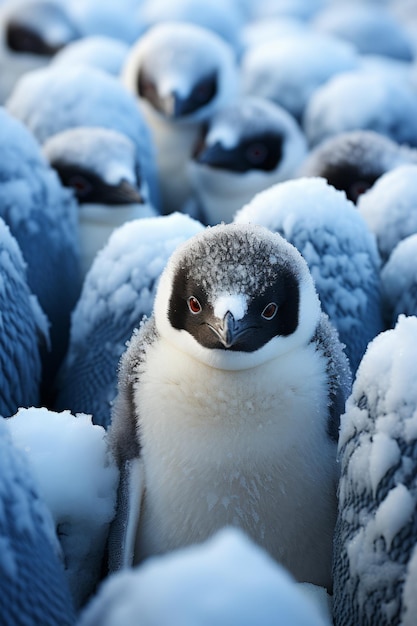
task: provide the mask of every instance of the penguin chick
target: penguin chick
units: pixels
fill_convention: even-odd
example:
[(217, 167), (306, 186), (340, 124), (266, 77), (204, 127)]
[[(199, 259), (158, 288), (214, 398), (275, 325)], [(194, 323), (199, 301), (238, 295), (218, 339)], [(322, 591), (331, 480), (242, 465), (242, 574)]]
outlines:
[(200, 223), (183, 214), (177, 214), (134, 220), (116, 229), (105, 246), (97, 255), (85, 278), (81, 294), (72, 315), (69, 349), (57, 379), (57, 395), (55, 407), (58, 411), (70, 408), (75, 413), (90, 413), (94, 422), (107, 428), (110, 422), (110, 407), (117, 393), (117, 364), (134, 329), (138, 327), (144, 315), (151, 316), (157, 283), (171, 253), (177, 246), (203, 228)]
[(330, 571), (337, 476), (335, 450), (339, 415), (349, 388), (349, 367), (335, 332), (321, 312), (319, 300), (307, 265), (295, 248), (279, 235), (259, 226), (230, 224), (206, 229), (175, 250), (161, 277), (156, 294), (153, 316), (134, 334), (121, 362), (118, 391), (109, 432), (109, 443), (121, 467), (120, 503), (110, 542), (110, 562), (112, 567), (140, 562), (145, 557), (201, 542), (225, 525), (238, 526), (292, 572), (297, 579), (331, 587)]
[(37, 405), (40, 400), (40, 387), (42, 374), (41, 355), (41, 344), (48, 344), (49, 337), (47, 320), (35, 296), (31, 293), (27, 281), (27, 269), (17, 242), (4, 222), (0, 217), (0, 308), (1, 322), (0, 345), (0, 367), (1, 375), (0, 398), (0, 415), (7, 417), (13, 414), (21, 406)]
[(277, 184), (259, 193), (236, 214), (235, 221), (239, 223), (256, 223), (278, 232), (297, 248), (307, 262), (314, 279), (323, 309), (336, 328), (343, 343), (353, 372), (355, 372), (370, 340), (384, 329), (381, 310), (380, 269), (380, 260), (374, 236), (355, 207), (346, 197), (344, 193), (335, 189), (322, 178), (301, 178)]
[(6, 105), (8, 111), (26, 125), (41, 144), (54, 135), (68, 129), (81, 126), (99, 127), (114, 130), (125, 135), (134, 143), (143, 178), (147, 181), (149, 189), (149, 200), (155, 208), (159, 205), (154, 148), (150, 131), (133, 97), (120, 83), (118, 78), (101, 69), (87, 65), (76, 65), (63, 69), (57, 64), (27, 73), (19, 79)]
[(45, 0), (9, 0), (1, 4), (0, 15), (0, 104), (4, 103), (12, 91), (17, 80), (25, 73), (47, 65), (55, 54), (69, 43), (81, 37), (78, 27), (62, 3)]
[(127, 58), (122, 74), (122, 81), (126, 88), (138, 98), (138, 102), (152, 131), (156, 148), (163, 213), (168, 213), (181, 210), (190, 194), (190, 184), (186, 175), (186, 166), (201, 127), (213, 114), (237, 96), (237, 66), (233, 50), (225, 41), (213, 32), (191, 23), (167, 21), (152, 27), (136, 42)]
[(415, 113), (417, 105), (417, 96), (411, 85), (387, 72), (371, 72), (365, 69), (360, 70), (343, 72), (334, 76), (314, 91), (307, 104), (303, 115), (302, 126), (310, 146), (314, 147), (324, 140), (341, 132), (363, 129), (378, 132), (401, 144), (417, 147), (417, 119)]
[[(415, 549), (417, 538), (417, 519), (416, 515), (417, 489), (415, 474), (417, 447), (417, 389), (415, 375), (415, 365), (417, 357), (417, 317), (400, 316), (394, 329), (383, 332), (371, 342), (358, 370), (352, 392), (346, 404), (346, 413), (342, 416), (338, 451), (341, 471), (338, 494), (339, 512), (335, 531), (333, 612), (335, 626), (355, 626), (359, 624), (405, 624), (409, 626), (415, 622)], [(410, 574), (414, 591), (405, 593), (405, 578), (414, 559), (414, 573)], [(401, 619), (408, 614), (407, 622)]]
[(345, 191), (347, 198), (356, 204), (360, 196), (366, 192), (382, 175), (400, 165), (407, 163), (417, 163), (417, 150), (397, 143), (389, 138), (374, 131), (361, 129), (339, 133), (329, 138), (311, 150), (297, 172), (299, 176), (316, 177), (323, 177), (333, 186), (337, 189)]
[(53, 168), (57, 171), (63, 185), (72, 189), (79, 203), (79, 220), (81, 268), (84, 277), (90, 267), (97, 253), (107, 242), (114, 229), (126, 222), (139, 218), (155, 216), (156, 212), (147, 200), (149, 193), (146, 181), (142, 176), (134, 144), (128, 137), (112, 129), (87, 127), (76, 127), (54, 135), (43, 145), (43, 152)]
[(76, 615), (60, 557), (59, 546), (55, 533), (50, 511), (39, 493), (38, 487), (24, 453), (14, 445), (8, 429), (9, 420), (0, 417), (0, 473), (1, 477), (0, 500), (0, 540), (1, 544), (0, 561), (0, 623), (5, 626), (15, 626), (19, 625), (34, 626), (41, 624), (47, 626), (73, 626), (76, 621)]
[(208, 224), (232, 221), (234, 214), (258, 192), (273, 184), (292, 177), (300, 162), (307, 156), (307, 146), (303, 133), (291, 115), (276, 104), (260, 98), (249, 97), (240, 99), (237, 103), (225, 107), (211, 118), (205, 133), (195, 149), (192, 159), (188, 165), (191, 183), (202, 215), (202, 220)]

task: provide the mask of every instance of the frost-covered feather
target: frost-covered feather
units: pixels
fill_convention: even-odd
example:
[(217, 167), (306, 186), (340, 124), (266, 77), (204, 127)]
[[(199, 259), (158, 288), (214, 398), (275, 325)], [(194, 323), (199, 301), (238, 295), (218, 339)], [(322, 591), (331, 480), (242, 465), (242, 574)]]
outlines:
[(104, 429), (91, 423), (91, 415), (71, 415), (69, 411), (55, 413), (45, 408), (21, 409), (7, 421), (13, 443), (20, 452), (25, 455), (32, 475), (36, 481), (39, 493), (49, 509), (62, 550), (65, 572), (76, 608), (80, 607), (93, 592), (100, 578), (109, 525), (114, 515), (118, 477), (118, 472), (114, 462), (108, 453)]
[(51, 514), (45, 502), (39, 494), (38, 486), (24, 453), (15, 446), (8, 429), (8, 420), (0, 418), (0, 611), (0, 623), (6, 626), (74, 626), (76, 619), (75, 612), (60, 556)]
[(35, 297), (31, 292), (27, 282), (27, 268), (17, 243), (4, 222), (0, 218), (0, 367), (1, 375), (0, 398), (0, 416), (9, 417), (21, 406), (29, 406), (40, 402), (40, 388), (42, 372), (40, 348), (48, 344), (48, 323)]
[(43, 357), (45, 386), (49, 387), (66, 349), (69, 329), (70, 314), (80, 293), (81, 277), (79, 262), (79, 245), (77, 207), (72, 194), (62, 186), (55, 171), (51, 168), (43, 156), (39, 145), (31, 134), (22, 124), (3, 109), (0, 113), (0, 143), (3, 156), (0, 171), (0, 215), (7, 224), (18, 243), (27, 266), (27, 281), (31, 290), (37, 298), (50, 323), (51, 353), (45, 350)]
[(380, 261), (375, 240), (364, 220), (343, 192), (338, 191), (321, 178), (312, 177), (279, 183), (256, 195), (253, 200), (239, 211), (235, 219), (238, 223), (248, 222), (261, 224), (280, 233), (298, 249), (307, 261), (318, 291), (323, 309), (337, 329), (341, 340), (346, 346), (346, 352), (354, 373), (366, 349), (368, 342), (383, 329), (380, 288)]
[(129, 50), (129, 45), (123, 41), (113, 37), (101, 35), (91, 35), (68, 44), (60, 51), (56, 54), (51, 62), (55, 65), (59, 65), (63, 68), (75, 65), (90, 65), (106, 71), (112, 75), (119, 76), (123, 64), (126, 56)]
[(394, 626), (403, 623), (402, 619), (407, 612), (410, 596), (404, 585), (408, 567), (412, 560), (417, 536), (415, 464), (417, 449), (417, 388), (415, 382), (415, 364), (417, 356), (417, 318), (401, 316), (395, 328), (382, 333), (372, 341), (360, 365), (351, 395), (346, 404), (346, 413), (342, 416), (339, 449), (341, 476), (339, 484), (339, 513), (336, 528), (333, 578), (334, 584), (334, 621), (336, 626), (355, 626), (361, 624)]
[(202, 228), (201, 224), (184, 215), (177, 215), (136, 220), (118, 228), (111, 237), (106, 247), (99, 253), (86, 277), (81, 296), (72, 316), (72, 320), (69, 350), (58, 381), (58, 392), (56, 406), (60, 409), (69, 408), (74, 412), (84, 412), (92, 414), (95, 423), (107, 426), (110, 420), (110, 407), (117, 391), (117, 365), (126, 343), (144, 315), (151, 315), (156, 287), (160, 275), (170, 255), (177, 246)]

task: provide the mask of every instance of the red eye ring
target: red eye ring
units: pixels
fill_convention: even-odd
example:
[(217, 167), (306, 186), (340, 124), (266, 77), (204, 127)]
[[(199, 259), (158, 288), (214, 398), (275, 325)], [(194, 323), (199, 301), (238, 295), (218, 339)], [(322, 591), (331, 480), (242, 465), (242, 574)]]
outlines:
[(274, 318), (278, 310), (278, 305), (274, 302), (270, 302), (272, 303), (267, 304), (263, 310), (261, 314), (262, 317), (267, 320), (270, 320)]
[(193, 296), (191, 296), (187, 299), (187, 303), (190, 311), (193, 315), (200, 313), (202, 309), (202, 307), (198, 299)]

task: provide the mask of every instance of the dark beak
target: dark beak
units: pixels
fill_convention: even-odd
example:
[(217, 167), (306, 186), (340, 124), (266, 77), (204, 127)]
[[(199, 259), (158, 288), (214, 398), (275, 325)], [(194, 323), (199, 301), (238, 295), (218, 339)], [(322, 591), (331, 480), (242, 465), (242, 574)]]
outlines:
[(224, 320), (219, 320), (217, 324), (209, 325), (210, 329), (214, 332), (217, 337), (224, 346), (225, 348), (229, 348), (234, 345), (238, 338), (241, 333), (239, 333), (239, 328), (234, 319), (233, 314), (229, 311), (227, 311), (223, 319)]
[(199, 151), (194, 154), (194, 160), (198, 163), (215, 168), (234, 169), (231, 166), (234, 156), (230, 150), (225, 150), (225, 149), (220, 142), (217, 142), (210, 146), (203, 146)]
[(126, 180), (122, 180), (118, 185), (114, 186), (109, 185), (106, 189), (106, 203), (110, 205), (112, 204), (116, 205), (133, 204), (144, 204), (144, 199), (137, 187)]

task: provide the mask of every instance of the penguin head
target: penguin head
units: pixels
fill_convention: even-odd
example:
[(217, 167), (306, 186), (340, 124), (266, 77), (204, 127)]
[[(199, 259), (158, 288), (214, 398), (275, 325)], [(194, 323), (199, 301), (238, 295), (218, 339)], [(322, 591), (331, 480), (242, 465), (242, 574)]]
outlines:
[(204, 230), (179, 247), (171, 257), (161, 277), (156, 296), (154, 311), (156, 326), (162, 336), (181, 350), (207, 365), (221, 369), (236, 370), (254, 367), (309, 342), (315, 331), (320, 315), (320, 304), (308, 266), (298, 251), (280, 235), (260, 226), (248, 224), (221, 224)]
[(145, 109), (170, 122), (200, 121), (206, 119), (216, 110), (234, 97), (237, 91), (237, 66), (232, 48), (220, 37), (207, 29), (190, 23), (166, 22), (151, 27), (135, 44), (127, 58), (122, 74), (122, 79), (127, 89), (136, 95)]
[(80, 204), (96, 204), (114, 207), (145, 203), (148, 193), (146, 183), (143, 179), (137, 159), (135, 147), (128, 137), (112, 129), (79, 126), (67, 129), (53, 136), (46, 141), (43, 147), (44, 154), (53, 168), (57, 171), (63, 185), (72, 189)]

